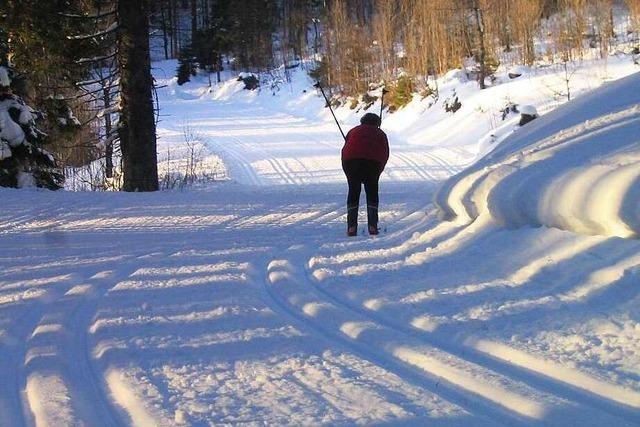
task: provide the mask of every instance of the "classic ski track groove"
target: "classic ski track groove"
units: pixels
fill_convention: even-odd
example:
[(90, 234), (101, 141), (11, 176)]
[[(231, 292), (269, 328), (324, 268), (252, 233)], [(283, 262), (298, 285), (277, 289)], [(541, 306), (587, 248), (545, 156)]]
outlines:
[[(89, 378), (90, 389), (100, 406), (100, 412), (110, 421), (109, 425), (118, 427), (127, 425), (122, 418), (124, 411), (116, 407), (114, 401), (109, 397), (103, 373), (96, 364), (92, 362), (91, 349), (88, 342), (88, 331), (92, 319), (94, 318), (101, 299), (115, 286), (121, 281), (130, 276), (139, 266), (131, 262), (131, 266), (124, 270), (120, 270), (111, 277), (105, 280), (99, 280), (96, 286), (96, 294), (84, 299), (78, 309), (81, 328), (76, 328), (75, 338), (82, 349), (83, 357), (80, 358), (85, 377)], [(101, 416), (93, 418), (104, 420)], [(137, 259), (140, 255), (133, 257)]]
[(424, 150), (423, 153), (426, 157), (431, 158), (435, 162), (441, 165), (443, 169), (450, 173), (451, 177), (456, 174), (463, 169), (452, 165), (441, 157), (428, 150)]
[[(396, 375), (404, 380), (446, 400), (466, 410), (473, 415), (481, 414), (483, 418), (495, 425), (526, 426), (531, 425), (523, 419), (503, 411), (499, 408), (492, 408), (477, 402), (471, 402), (468, 395), (453, 387), (442, 385), (436, 377), (431, 378), (416, 369), (401, 363), (391, 357), (374, 353), (369, 347), (343, 337), (338, 333), (332, 332), (317, 325), (295, 309), (277, 293), (267, 275), (263, 279), (263, 287), (266, 294), (272, 302), (271, 306), (278, 313), (289, 318), (302, 330), (312, 330), (330, 342), (334, 343), (339, 348), (347, 349), (359, 357)], [(496, 421), (496, 419), (508, 419), (509, 423), (505, 424)], [(269, 271), (266, 265), (263, 271)]]
[[(366, 310), (356, 308), (328, 294), (313, 283), (305, 274), (295, 276), (298, 290), (307, 281), (304, 295), (322, 295), (324, 299), (311, 298), (320, 306), (327, 302), (337, 310), (363, 317), (369, 322), (392, 330), (411, 338), (418, 337), (421, 343), (477, 367), (494, 373), (505, 380), (516, 384), (516, 390), (523, 386), (548, 396), (552, 400), (556, 398), (577, 404), (586, 411), (593, 402), (578, 393), (563, 390), (559, 393), (558, 387), (550, 386), (541, 378), (524, 374), (515, 366), (507, 366), (488, 357), (469, 358), (468, 354), (476, 354), (466, 349), (460, 350), (455, 345), (449, 346), (432, 339), (425, 339), (423, 334), (409, 333), (386, 322), (379, 321)], [(314, 320), (299, 312), (299, 308), (292, 306), (284, 295), (278, 296), (276, 289), (268, 290), (270, 296), (291, 315), (309, 327), (320, 332), (334, 340), (357, 350), (360, 355), (374, 363), (378, 360), (382, 360), (395, 366), (407, 364), (394, 357), (372, 349), (370, 344), (364, 344), (343, 336), (344, 332), (316, 326)], [(537, 421), (523, 418), (512, 413), (505, 413), (505, 409), (497, 407), (495, 403), (486, 400), (486, 398), (466, 390), (455, 384), (448, 384), (454, 395), (454, 399), (441, 393), (441, 388), (435, 393), (469, 410), (463, 403), (470, 394), (476, 402), (472, 409), (477, 411), (479, 406), (484, 414), (496, 420), (502, 420), (506, 417), (511, 418), (510, 424), (535, 425), (546, 425), (545, 420)], [(635, 425), (636, 420), (627, 420), (630, 424), (626, 424), (620, 417), (613, 406), (605, 413), (610, 416), (605, 421), (614, 422), (618, 425)], [(439, 378), (431, 373), (406, 365), (412, 370), (427, 378)], [(268, 277), (265, 281), (268, 288), (276, 286)], [(599, 415), (603, 409), (590, 411)], [(532, 385), (531, 379), (535, 380)]]
[(45, 311), (45, 303), (39, 301), (34, 307), (31, 307), (30, 311), (15, 319), (12, 329), (14, 339), (21, 338), (20, 343), (16, 348), (15, 352), (9, 354), (0, 365), (0, 375), (7, 379), (5, 386), (8, 385), (7, 390), (10, 396), (7, 396), (10, 407), (8, 412), (8, 416), (15, 415), (18, 419), (13, 420), (9, 425), (23, 426), (27, 426), (27, 420), (31, 418), (26, 400), (22, 392), (24, 379), (23, 370), (24, 361), (27, 349), (27, 339), (39, 323), (42, 316)]
[[(248, 181), (247, 184), (256, 186), (261, 184), (262, 180), (253, 168), (247, 158), (242, 155), (237, 149), (232, 148), (233, 144), (228, 144), (220, 145), (217, 143), (209, 136), (204, 133), (207, 147), (213, 146), (216, 152), (220, 154), (227, 168), (227, 171), (231, 179), (235, 180), (237, 182)], [(229, 168), (230, 163), (234, 165), (241, 176), (234, 176), (234, 171)], [(224, 139), (231, 141), (236, 142), (237, 138), (231, 136), (225, 135)], [(231, 158), (233, 162), (226, 161), (226, 158)]]
[[(306, 262), (302, 267), (304, 273), (302, 281), (312, 288), (314, 293), (322, 295), (331, 304), (344, 310), (353, 312), (366, 318), (375, 323), (409, 336), (417, 338), (428, 345), (467, 362), (496, 373), (510, 380), (521, 382), (532, 388), (547, 394), (576, 403), (581, 406), (597, 408), (596, 412), (603, 412), (615, 418), (620, 419), (620, 411), (624, 414), (626, 421), (633, 423), (640, 423), (640, 415), (632, 410), (614, 402), (603, 401), (585, 391), (576, 388), (558, 381), (491, 357), (467, 346), (455, 343), (448, 344), (442, 340), (427, 333), (405, 325), (401, 325), (358, 305), (352, 301), (339, 299), (321, 286), (311, 275), (311, 272)], [(361, 353), (366, 344), (355, 343), (340, 335), (340, 331), (328, 332), (311, 324), (314, 322), (289, 305), (283, 297), (278, 301), (273, 289), (269, 295), (281, 306), (284, 305), (287, 312), (305, 324), (342, 343), (350, 346), (355, 345)], [(461, 227), (453, 235), (424, 243), (421, 247), (433, 248), (464, 231), (465, 227)], [(406, 232), (387, 239), (386, 244), (402, 240)], [(419, 224), (427, 219), (423, 219), (414, 222)], [(265, 282), (269, 289), (268, 276)], [(307, 253), (303, 259), (310, 259)], [(399, 361), (391, 360), (395, 365)], [(371, 352), (364, 350), (365, 355)], [(415, 250), (415, 246), (407, 251)], [(387, 359), (388, 355), (381, 358)]]
[(424, 180), (430, 181), (436, 181), (437, 179), (435, 174), (427, 170), (429, 169), (422, 169), (425, 167), (420, 165), (408, 156), (408, 155), (401, 152), (396, 152), (391, 155), (397, 158), (406, 165), (420, 178)]
[[(76, 285), (90, 283), (94, 287), (88, 295), (77, 296), (77, 300), (70, 303), (71, 309), (65, 313), (62, 323), (66, 325), (67, 321), (74, 326), (69, 332), (69, 345), (65, 347), (66, 351), (76, 356), (72, 359), (78, 362), (78, 369), (67, 372), (63, 378), (73, 400), (73, 393), (83, 393), (83, 401), (91, 403), (90, 408), (81, 408), (85, 410), (90, 409), (94, 414), (83, 414), (89, 415), (87, 421), (100, 420), (104, 425), (118, 427), (127, 425), (121, 418), (121, 411), (115, 407), (106, 390), (103, 376), (96, 365), (92, 363), (91, 350), (88, 343), (88, 328), (102, 297), (114, 286), (127, 277), (138, 268), (135, 262), (137, 256), (133, 255), (134, 260), (123, 263), (111, 277), (104, 279), (91, 279), (96, 274), (103, 272), (105, 268), (97, 269), (90, 274), (86, 274), (82, 281), (75, 280), (73, 285), (69, 286), (55, 301), (59, 301), (65, 298), (67, 292)], [(47, 310), (43, 310), (38, 321), (31, 330), (30, 335), (40, 325), (44, 317), (57, 311), (55, 302), (47, 304)], [(22, 373), (24, 383), (27, 377)], [(77, 389), (78, 385), (82, 386), (82, 390)], [(26, 400), (23, 405), (28, 408)]]
[(73, 288), (81, 276), (74, 272), (71, 277), (57, 287), (50, 287), (44, 295), (38, 298), (37, 302), (25, 313), (14, 320), (11, 327), (13, 339), (18, 338), (20, 343), (15, 352), (9, 356), (5, 363), (0, 364), (0, 370), (6, 370), (2, 375), (8, 378), (8, 383), (13, 385), (13, 390), (9, 390), (12, 396), (9, 400), (13, 402), (13, 411), (9, 411), (9, 417), (12, 413), (20, 418), (10, 424), (27, 426), (32, 423), (32, 416), (24, 389), (27, 379), (25, 361), (29, 346), (29, 339), (55, 303), (61, 300), (69, 290)]
[(625, 413), (631, 423), (640, 423), (640, 414), (620, 404), (604, 401), (600, 398), (585, 391), (553, 379), (491, 357), (468, 346), (457, 343), (446, 343), (443, 339), (423, 331), (393, 321), (384, 316), (378, 315), (373, 311), (359, 306), (352, 301), (340, 299), (324, 289), (310, 276), (310, 271), (305, 268), (307, 275), (306, 280), (316, 291), (324, 296), (333, 304), (338, 305), (362, 315), (374, 322), (389, 328), (417, 338), (429, 345), (466, 361), (483, 367), (509, 378), (514, 378), (542, 391), (579, 404), (587, 407), (593, 406), (615, 417), (619, 417), (621, 411)]
[[(30, 346), (30, 338), (39, 326), (48, 323), (47, 316), (59, 314), (64, 308), (57, 305), (68, 297), (68, 310), (55, 318), (64, 324), (74, 325), (66, 330), (68, 339), (63, 352), (54, 357), (69, 359), (63, 356), (70, 353), (78, 364), (74, 370), (58, 371), (74, 402), (74, 393), (83, 393), (82, 400), (92, 404), (80, 409), (79, 415), (89, 415), (85, 421), (100, 420), (102, 425), (117, 427), (128, 425), (122, 418), (125, 413), (114, 405), (105, 387), (103, 374), (92, 360), (91, 349), (88, 343), (88, 329), (101, 299), (112, 288), (138, 268), (138, 257), (146, 253), (136, 254), (114, 270), (109, 269), (110, 265), (105, 265), (79, 274), (75, 272), (59, 286), (49, 289), (46, 295), (39, 298), (47, 301), (38, 301), (26, 312), (13, 321), (12, 336), (19, 339), (19, 348), (9, 354), (7, 358), (0, 366), (0, 370), (10, 386), (5, 389), (12, 394), (6, 398), (9, 405), (10, 426), (27, 426), (35, 424), (28, 399), (24, 389), (30, 369), (24, 362)], [(66, 294), (78, 284), (90, 284), (93, 288), (88, 294), (70, 297)], [(115, 272), (111, 277), (94, 279), (93, 276), (106, 270)], [(88, 414), (87, 409), (93, 413)]]

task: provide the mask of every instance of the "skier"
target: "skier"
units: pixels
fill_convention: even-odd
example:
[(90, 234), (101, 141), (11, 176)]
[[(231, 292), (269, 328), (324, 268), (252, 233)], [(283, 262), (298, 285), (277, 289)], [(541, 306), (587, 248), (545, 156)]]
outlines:
[(342, 151), (342, 166), (348, 182), (347, 212), (347, 236), (357, 236), (357, 231), (359, 200), (362, 186), (364, 183), (367, 205), (368, 229), (370, 235), (378, 235), (378, 207), (379, 203), (378, 190), (379, 177), (384, 169), (389, 157), (389, 149), (387, 135), (380, 129), (381, 117), (373, 113), (367, 113), (360, 120), (360, 125), (352, 129), (347, 133)]

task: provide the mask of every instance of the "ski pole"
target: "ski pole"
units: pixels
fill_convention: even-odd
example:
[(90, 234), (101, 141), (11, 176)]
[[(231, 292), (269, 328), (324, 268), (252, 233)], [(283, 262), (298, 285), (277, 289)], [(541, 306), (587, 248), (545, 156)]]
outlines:
[(385, 88), (382, 89), (381, 103), (380, 114), (380, 119), (382, 123), (383, 112), (384, 102), (384, 95), (389, 91)]
[(333, 117), (337, 125), (344, 140), (346, 141), (346, 137), (340, 125), (328, 99), (319, 81), (313, 86), (316, 88), (320, 89), (320, 90)]

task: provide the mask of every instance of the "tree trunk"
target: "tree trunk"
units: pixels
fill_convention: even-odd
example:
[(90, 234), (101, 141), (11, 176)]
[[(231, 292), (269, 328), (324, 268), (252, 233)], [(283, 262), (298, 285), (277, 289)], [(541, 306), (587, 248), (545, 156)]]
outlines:
[(221, 83), (221, 71), (223, 67), (223, 63), (222, 56), (220, 53), (218, 53), (217, 58), (217, 65), (216, 69), (217, 79), (217, 83)]
[(197, 26), (197, 5), (196, 0), (191, 0), (191, 41), (192, 47), (195, 40), (198, 27)]
[(169, 44), (168, 38), (167, 17), (165, 14), (165, 2), (163, 1), (160, 5), (161, 16), (163, 36), (163, 40), (164, 54), (166, 60), (170, 59), (169, 58), (169, 48), (168, 44)]
[(118, 36), (118, 56), (120, 73), (121, 109), (119, 134), (121, 142), (124, 178), (123, 191), (155, 191), (159, 189), (158, 182), (155, 121), (152, 93), (153, 84), (150, 68), (148, 5), (147, 0), (118, 0), (119, 31)]
[(109, 111), (112, 106), (111, 103), (111, 98), (110, 89), (107, 85), (110, 83), (106, 83), (103, 92), (103, 107), (107, 112), (105, 115), (105, 134), (106, 138), (105, 157), (105, 178), (113, 178), (113, 171), (114, 167), (113, 162), (113, 152), (112, 127), (111, 114)]
[(179, 55), (179, 43), (180, 31), (178, 19), (177, 6), (175, 0), (170, 0), (169, 2), (171, 26), (172, 28), (172, 49), (172, 57), (175, 58)]
[(474, 4), (474, 8), (476, 23), (476, 28), (478, 37), (479, 47), (479, 52), (478, 59), (480, 67), (479, 74), (478, 78), (479, 82), (480, 89), (485, 89), (486, 87), (485, 81), (486, 75), (486, 58), (485, 37), (484, 30), (483, 13), (480, 7), (479, 1), (475, 0)]

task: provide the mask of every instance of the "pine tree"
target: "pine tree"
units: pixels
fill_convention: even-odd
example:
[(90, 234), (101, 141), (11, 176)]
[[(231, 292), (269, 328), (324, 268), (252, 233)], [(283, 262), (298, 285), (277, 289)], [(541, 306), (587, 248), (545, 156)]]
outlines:
[(44, 2), (39, 0), (2, 0), (0, 4), (0, 60), (5, 61), (1, 65), (8, 66), (7, 61), (10, 57), (14, 73), (11, 86), (12, 93), (37, 110), (45, 113), (37, 127), (47, 134), (48, 150), (55, 154), (56, 159), (64, 165), (83, 165), (95, 158), (94, 129), (89, 126), (77, 126), (75, 122), (60, 120), (59, 109), (72, 109), (82, 123), (86, 123), (89, 113), (79, 98), (83, 93), (74, 83), (88, 78), (86, 64), (80, 64), (75, 61), (89, 56), (94, 42), (73, 40), (69, 36), (88, 31), (84, 21), (68, 17), (83, 15), (86, 0), (53, 0)]
[(12, 93), (10, 86), (11, 82), (9, 69), (0, 65), (0, 186), (17, 188), (37, 186), (55, 190), (62, 188), (64, 177), (51, 154), (41, 146), (46, 143), (46, 135), (36, 127), (36, 119), (40, 115), (23, 102), (22, 98)]
[(196, 60), (193, 52), (192, 43), (181, 50), (180, 55), (178, 60), (177, 77), (177, 81), (178, 85), (182, 85), (190, 81), (191, 76), (196, 76), (197, 67)]

